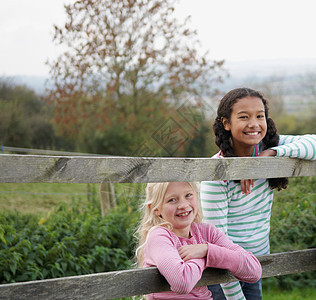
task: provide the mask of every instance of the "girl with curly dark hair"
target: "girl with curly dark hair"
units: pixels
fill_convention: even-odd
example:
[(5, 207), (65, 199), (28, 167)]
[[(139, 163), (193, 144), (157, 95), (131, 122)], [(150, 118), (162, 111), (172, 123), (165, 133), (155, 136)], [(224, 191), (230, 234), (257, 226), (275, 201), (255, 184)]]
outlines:
[[(213, 128), (215, 135), (215, 142), (220, 150), (214, 157), (218, 158), (233, 157), (272, 156), (283, 156), (306, 159), (316, 159), (316, 135), (293, 136), (285, 135), (278, 135), (275, 124), (269, 116), (268, 102), (262, 93), (248, 88), (237, 88), (229, 92), (223, 97), (218, 106), (217, 115)], [(269, 241), (270, 221), (273, 198), (273, 189), (281, 190), (287, 187), (288, 182), (287, 178), (271, 178), (269, 179), (262, 179), (234, 181), (202, 181), (200, 191), (200, 197), (205, 221), (213, 224), (226, 233), (231, 240), (256, 255), (264, 255), (270, 253)], [(215, 300), (222, 299), (262, 299), (261, 279), (256, 283), (235, 282), (221, 285), (209, 286)]]

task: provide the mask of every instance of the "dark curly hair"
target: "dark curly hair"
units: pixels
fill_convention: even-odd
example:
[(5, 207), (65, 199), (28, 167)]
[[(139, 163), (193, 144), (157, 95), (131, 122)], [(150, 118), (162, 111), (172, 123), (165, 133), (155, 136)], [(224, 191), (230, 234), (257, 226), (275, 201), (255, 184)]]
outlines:
[[(265, 111), (265, 115), (267, 124), (267, 132), (265, 136), (262, 141), (264, 150), (278, 145), (279, 141), (279, 136), (274, 122), (269, 116), (268, 100), (264, 96), (263, 94), (258, 91), (247, 88), (236, 88), (224, 95), (219, 104), (217, 111), (217, 117), (213, 125), (213, 129), (215, 136), (215, 142), (222, 152), (223, 156), (228, 157), (236, 157), (232, 144), (231, 137), (231, 132), (226, 130), (225, 129), (221, 119), (223, 117), (230, 121), (232, 110), (233, 105), (240, 99), (246, 97), (256, 97), (261, 99), (263, 103)], [(271, 189), (277, 188), (277, 190), (286, 189), (288, 182), (288, 178), (269, 178), (269, 185)]]

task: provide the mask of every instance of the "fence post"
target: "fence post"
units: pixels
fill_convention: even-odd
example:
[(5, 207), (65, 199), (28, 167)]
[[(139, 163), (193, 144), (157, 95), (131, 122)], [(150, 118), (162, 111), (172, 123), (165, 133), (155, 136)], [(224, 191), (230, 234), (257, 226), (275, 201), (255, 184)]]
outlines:
[(116, 199), (115, 195), (114, 188), (113, 184), (110, 182), (100, 183), (100, 197), (101, 213), (103, 218), (109, 210), (116, 207)]

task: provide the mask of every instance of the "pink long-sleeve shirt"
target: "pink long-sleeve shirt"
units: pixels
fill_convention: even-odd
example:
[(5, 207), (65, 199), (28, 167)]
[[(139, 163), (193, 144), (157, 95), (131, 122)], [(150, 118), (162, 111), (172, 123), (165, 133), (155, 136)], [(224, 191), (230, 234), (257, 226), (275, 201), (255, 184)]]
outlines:
[[(194, 288), (196, 284), (201, 278), (203, 270), (208, 267), (227, 269), (239, 280), (247, 282), (255, 282), (260, 279), (262, 271), (260, 263), (252, 253), (248, 252), (227, 238), (221, 231), (211, 224), (199, 223), (193, 223), (190, 230), (191, 238), (182, 238), (177, 236), (171, 231), (164, 227), (155, 227), (149, 234), (144, 250), (144, 260), (143, 267), (149, 267), (156, 266), (161, 274), (164, 276), (170, 285), (171, 292), (154, 293), (147, 295), (147, 299), (212, 299), (211, 293), (206, 286)], [(177, 249), (184, 245), (191, 245), (194, 244), (208, 244), (208, 251), (206, 257), (198, 259), (192, 259), (185, 262), (181, 258)]]

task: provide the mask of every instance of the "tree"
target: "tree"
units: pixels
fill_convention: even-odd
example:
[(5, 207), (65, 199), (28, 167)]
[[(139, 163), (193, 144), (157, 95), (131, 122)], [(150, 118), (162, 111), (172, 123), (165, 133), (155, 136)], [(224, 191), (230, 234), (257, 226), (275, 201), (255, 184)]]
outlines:
[[(54, 41), (66, 48), (55, 61), (49, 63), (51, 77), (55, 86), (50, 90), (48, 100), (56, 103), (55, 120), (63, 134), (70, 136), (79, 140), (86, 136), (89, 140), (102, 136), (115, 127), (131, 135), (139, 136), (142, 131), (154, 130), (165, 118), (166, 113), (174, 106), (185, 92), (197, 95), (212, 92), (212, 83), (220, 78), (223, 61), (209, 61), (207, 53), (200, 55), (198, 49), (198, 41), (196, 33), (188, 28), (188, 19), (181, 25), (173, 15), (175, 0), (80, 0), (66, 6), (67, 21), (64, 27), (55, 26)], [(83, 126), (90, 133), (88, 137), (82, 131)]]
[(22, 85), (18, 85), (8, 78), (0, 78), (0, 144), (8, 146), (19, 147), (48, 148), (52, 148), (56, 139), (51, 122), (53, 116), (51, 108), (32, 90)]

